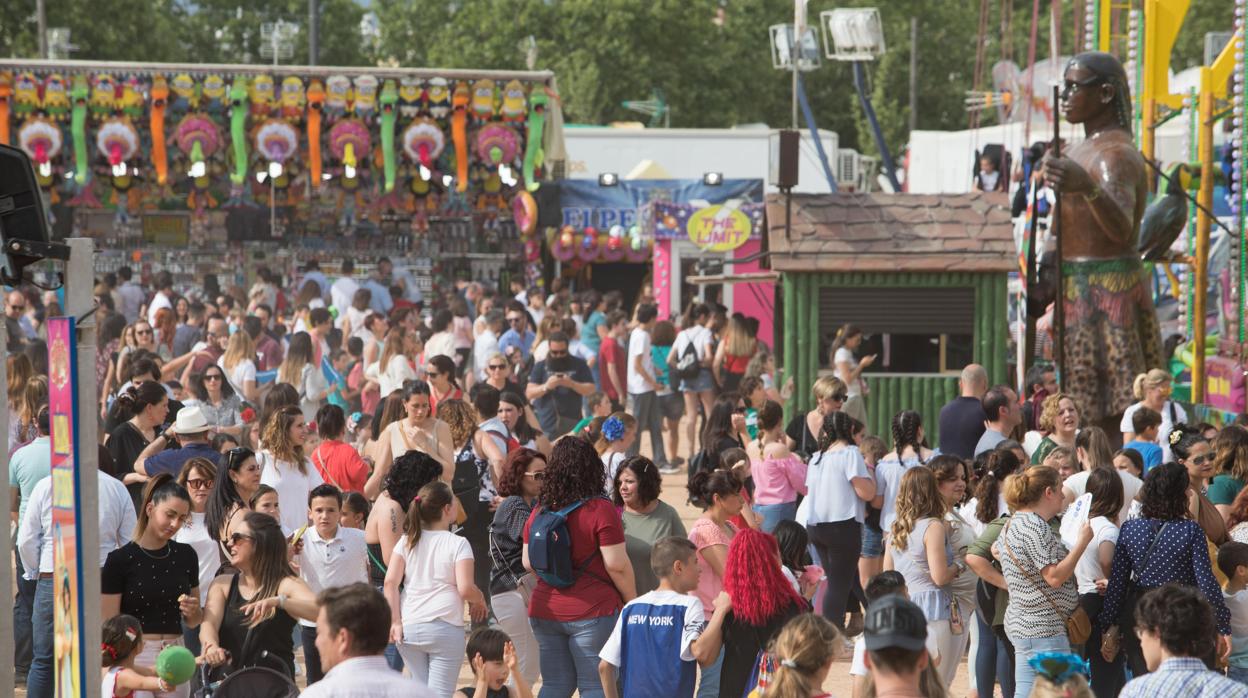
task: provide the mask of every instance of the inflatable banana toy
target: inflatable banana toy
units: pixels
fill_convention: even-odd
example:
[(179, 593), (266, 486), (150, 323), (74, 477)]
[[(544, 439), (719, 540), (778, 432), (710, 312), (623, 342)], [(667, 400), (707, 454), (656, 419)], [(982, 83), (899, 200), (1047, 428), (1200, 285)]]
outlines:
[(394, 80), (390, 79), (385, 82), (380, 95), (381, 119), (381, 135), (384, 181), (384, 192), (389, 193), (394, 190), (396, 174), (395, 147), (395, 128), (397, 116), (398, 90)]
[(151, 159), (157, 174), (157, 180), (160, 185), (166, 185), (168, 178), (168, 169), (167, 150), (164, 127), (164, 120), (170, 92), (166, 79), (162, 76), (156, 76), (153, 81), (151, 89), (151, 107), (149, 117), (149, 122), (152, 146)]
[(496, 86), (494, 81), (488, 78), (475, 81), (472, 88), (472, 109), (473, 115), (478, 121), (487, 122), (491, 120), (495, 114)]
[(267, 75), (257, 75), (248, 87), (248, 97), (250, 101), (250, 112), (256, 121), (260, 121), (269, 116), (274, 102), (275, 89), (272, 77)]
[(117, 83), (110, 74), (101, 74), (96, 76), (91, 93), (89, 106), (92, 117), (97, 121), (101, 121), (111, 116), (115, 108)]
[(451, 107), (450, 94), (447, 81), (443, 78), (433, 78), (429, 80), (425, 95), (425, 111), (434, 118), (439, 120), (443, 119), (450, 113)]
[(246, 124), (248, 113), (248, 94), (246, 80), (240, 77), (236, 79), (229, 93), (231, 108), (231, 140), (234, 156), (234, 171), (230, 176), (231, 181), (236, 185), (241, 185), (246, 181), (248, 165)]
[(282, 80), (280, 93), (281, 117), (288, 121), (296, 124), (303, 118), (306, 102), (306, 97), (302, 80), (295, 76), (289, 76)]
[(355, 78), (354, 83), (354, 100), (352, 108), (355, 116), (365, 119), (367, 123), (371, 123), (371, 119), (375, 112), (378, 86), (378, 80), (372, 75), (362, 75)]
[(71, 131), (75, 161), (74, 182), (80, 186), (86, 185), (90, 179), (90, 166), (86, 136), (86, 122), (88, 114), (89, 91), (85, 77), (81, 75), (75, 77), (73, 86), (70, 93), (72, 102)]
[(306, 96), (308, 105), (306, 120), (306, 129), (308, 144), (308, 158), (311, 184), (314, 189), (322, 185), (322, 172), (321, 129), (326, 96), (325, 90), (319, 80), (312, 80), (308, 87)]
[(213, 74), (204, 79), (202, 87), (202, 98), (200, 102), (205, 110), (212, 116), (218, 116), (224, 113), (227, 99), (227, 89), (223, 78), (219, 75)]
[(467, 144), (467, 136), (466, 132), (469, 106), (471, 93), (467, 83), (461, 82), (456, 85), (452, 99), (453, 112), (452, 117), (452, 140), (455, 146), (456, 164), (456, 191), (465, 192), (468, 186), (468, 167), (470, 156)]
[(17, 75), (13, 88), (14, 100), (14, 114), (19, 117), (26, 118), (34, 115), (41, 108), (41, 102), (38, 83), (33, 73), (24, 72)]
[(398, 92), (399, 100), (399, 114), (405, 120), (411, 120), (420, 115), (422, 98), (424, 93), (423, 82), (418, 78), (404, 77), (400, 79)]
[(530, 192), (535, 191), (540, 187), (540, 182), (536, 181), (535, 174), (536, 168), (540, 166), (543, 158), (542, 149), (543, 134), (545, 123), (545, 112), (549, 97), (544, 88), (539, 86), (534, 88), (533, 92), (530, 96), (530, 103), (531, 109), (528, 120), (528, 129), (526, 133), (526, 146), (523, 167), (523, 174), (526, 187)]

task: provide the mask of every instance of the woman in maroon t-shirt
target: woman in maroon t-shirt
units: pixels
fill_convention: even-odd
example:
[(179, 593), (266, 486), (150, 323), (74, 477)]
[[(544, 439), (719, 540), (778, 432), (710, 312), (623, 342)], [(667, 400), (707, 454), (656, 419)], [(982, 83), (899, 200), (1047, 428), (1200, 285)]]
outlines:
[(636, 596), (633, 570), (625, 549), (625, 539), (621, 519), (613, 504), (602, 495), (603, 465), (592, 445), (581, 439), (562, 439), (554, 447), (546, 469), (539, 502), (525, 527), (523, 556), (524, 566), (531, 570), (528, 543), (533, 517), (544, 508), (558, 510), (583, 500), (584, 504), (569, 514), (567, 524), (571, 539), (572, 561), (577, 568), (585, 567), (572, 586), (560, 590), (539, 579), (530, 601), (529, 613), (533, 630), (538, 643), (544, 695), (569, 696), (578, 688), (581, 696), (603, 696), (598, 673), (598, 654), (609, 637), (622, 606)]

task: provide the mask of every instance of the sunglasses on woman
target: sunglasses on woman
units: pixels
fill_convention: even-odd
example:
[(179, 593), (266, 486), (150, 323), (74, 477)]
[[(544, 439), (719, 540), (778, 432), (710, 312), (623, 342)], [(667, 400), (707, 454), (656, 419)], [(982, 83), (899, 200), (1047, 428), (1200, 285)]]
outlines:
[(250, 534), (246, 534), (239, 532), (230, 533), (229, 540), (231, 548), (232, 547), (237, 545), (240, 541), (245, 540), (254, 542), (254, 537)]
[(205, 382), (212, 381), (222, 381), (224, 377), (222, 374), (206, 374), (203, 379)]

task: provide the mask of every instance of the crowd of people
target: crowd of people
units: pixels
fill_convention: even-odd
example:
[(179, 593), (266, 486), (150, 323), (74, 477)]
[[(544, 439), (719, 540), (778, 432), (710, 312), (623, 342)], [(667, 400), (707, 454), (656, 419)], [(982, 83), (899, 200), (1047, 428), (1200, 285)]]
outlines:
[[(1032, 367), (1022, 396), (971, 364), (960, 375), (960, 394), (935, 416), (904, 409), (893, 417), (888, 434), (870, 435), (864, 423), (872, 355), (858, 356), (864, 333), (851, 325), (837, 332), (825, 375), (809, 387), (816, 407), (786, 421), (782, 405), (792, 394), (753, 319), (695, 302), (679, 318), (662, 318), (646, 296), (626, 308), (620, 294), (514, 287), (506, 294), (466, 280), (435, 300), (387, 263), (362, 280), (347, 261), (335, 281), (310, 262), (289, 287), (267, 269), (249, 291), (211, 286), (179, 296), (165, 271), (142, 283), (127, 268), (98, 282), (99, 518), (105, 696), (190, 696), (192, 684), (172, 685), (151, 671), (162, 649), (184, 645), (218, 678), (258, 666), (303, 679), (309, 696), (531, 696), (644, 696), (819, 696), (837, 657), (852, 658), (853, 696), (945, 696), (964, 665), (972, 696), (1248, 696), (1248, 435), (1243, 424), (1189, 424), (1164, 372), (1141, 374), (1119, 434), (1080, 423), (1078, 403), (1058, 389), (1052, 368)], [(54, 644), (47, 355), (40, 328), (56, 300), (15, 291), (6, 298), (10, 470), (17, 531), (16, 665), (31, 698), (52, 698)], [(686, 500), (703, 513), (687, 526), (671, 500)], [(476, 678), (460, 686), (465, 664)]]

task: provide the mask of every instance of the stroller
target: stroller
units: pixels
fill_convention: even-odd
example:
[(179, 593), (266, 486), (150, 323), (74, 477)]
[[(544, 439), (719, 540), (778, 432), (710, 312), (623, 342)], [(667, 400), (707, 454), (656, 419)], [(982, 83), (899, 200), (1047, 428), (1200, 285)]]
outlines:
[[(297, 698), (301, 692), (293, 680), (294, 668), (282, 658), (262, 650), (253, 663), (232, 670), (226, 669), (224, 677), (214, 681), (214, 677), (223, 672), (206, 664), (200, 666), (199, 687), (194, 694), (195, 698)], [(249, 628), (240, 653), (241, 657), (252, 657), (253, 628)], [(225, 666), (232, 667), (233, 657)]]

